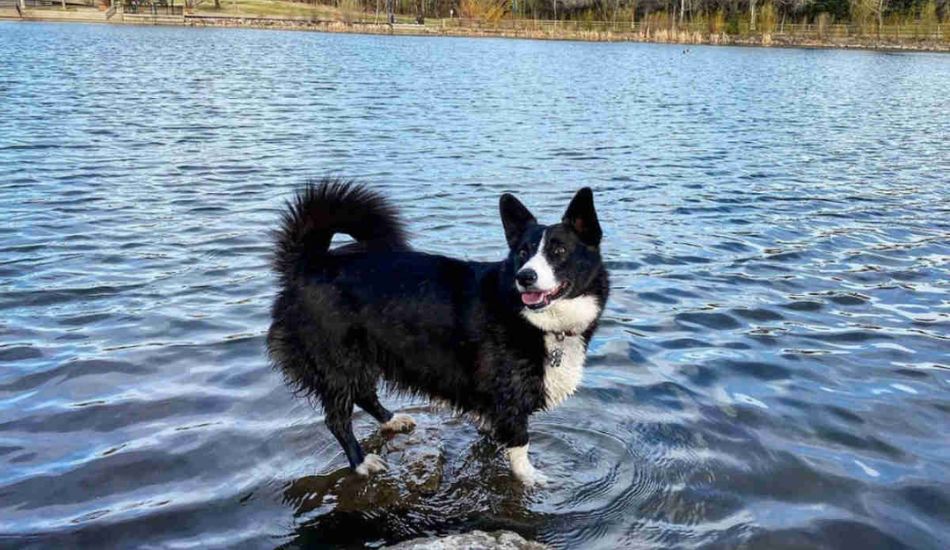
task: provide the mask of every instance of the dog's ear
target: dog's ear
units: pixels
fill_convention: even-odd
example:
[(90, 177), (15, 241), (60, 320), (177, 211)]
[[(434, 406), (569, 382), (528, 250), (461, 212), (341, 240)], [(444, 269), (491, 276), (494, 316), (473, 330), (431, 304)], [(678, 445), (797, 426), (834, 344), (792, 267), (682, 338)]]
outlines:
[(602, 232), (594, 206), (592, 190), (588, 187), (584, 187), (577, 192), (569, 205), (562, 220), (567, 225), (573, 228), (585, 244), (592, 246), (599, 246), (602, 238)]
[(507, 242), (508, 242), (509, 248), (513, 248), (518, 242), (525, 229), (530, 225), (537, 222), (535, 218), (526, 207), (511, 194), (505, 193), (500, 198), (499, 208)]

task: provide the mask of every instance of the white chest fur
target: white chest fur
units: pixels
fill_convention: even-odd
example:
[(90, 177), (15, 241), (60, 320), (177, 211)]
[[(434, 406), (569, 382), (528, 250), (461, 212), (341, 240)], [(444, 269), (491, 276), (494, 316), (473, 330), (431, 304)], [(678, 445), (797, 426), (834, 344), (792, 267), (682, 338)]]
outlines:
[(545, 404), (547, 408), (552, 408), (574, 393), (582, 380), (586, 352), (582, 336), (564, 336), (560, 341), (555, 334), (548, 333), (544, 336), (547, 353), (547, 358), (545, 363), (544, 382), (546, 398)]
[(547, 307), (539, 311), (524, 309), (521, 314), (526, 320), (542, 330), (552, 332), (572, 332), (579, 333), (584, 331), (596, 320), (600, 313), (600, 307), (593, 296), (582, 296), (574, 298), (557, 300)]

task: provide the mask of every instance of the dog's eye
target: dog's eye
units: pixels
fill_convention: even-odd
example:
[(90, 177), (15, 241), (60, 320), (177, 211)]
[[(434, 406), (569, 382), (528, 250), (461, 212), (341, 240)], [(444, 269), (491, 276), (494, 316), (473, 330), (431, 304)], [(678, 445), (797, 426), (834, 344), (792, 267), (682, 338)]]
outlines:
[(518, 253), (519, 258), (523, 260), (527, 259), (528, 257), (528, 251), (526, 248), (522, 248)]
[(563, 256), (566, 252), (565, 248), (562, 245), (554, 249), (554, 254), (557, 256)]

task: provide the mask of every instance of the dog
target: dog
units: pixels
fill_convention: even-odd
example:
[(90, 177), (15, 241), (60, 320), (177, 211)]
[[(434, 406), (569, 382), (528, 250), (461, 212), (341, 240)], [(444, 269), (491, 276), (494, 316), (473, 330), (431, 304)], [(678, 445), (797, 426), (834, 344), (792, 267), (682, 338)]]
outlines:
[[(319, 398), (329, 430), (340, 443), (352, 469), (363, 477), (387, 469), (380, 456), (364, 453), (353, 432), (351, 421), (355, 404), (380, 422), (382, 431), (411, 432), (415, 424), (411, 416), (389, 412), (380, 402), (376, 390), (381, 380), (395, 391), (425, 396), (477, 417), (506, 449), (512, 474), (526, 485), (543, 484), (548, 480), (529, 461), (529, 417), (535, 412), (553, 408), (573, 393), (581, 382), (587, 348), (604, 309), (609, 290), (608, 274), (600, 253), (602, 234), (590, 188), (580, 189), (569, 204), (560, 223), (543, 226), (511, 193), (500, 196), (500, 215), (509, 254), (500, 262), (475, 262), (416, 251), (408, 245), (406, 230), (395, 208), (378, 193), (351, 182), (329, 179), (307, 185), (288, 203), (276, 235), (275, 268), (279, 289), (272, 308), (272, 322), (267, 339), (268, 355), (298, 393)], [(330, 249), (335, 234), (347, 234), (356, 241)]]

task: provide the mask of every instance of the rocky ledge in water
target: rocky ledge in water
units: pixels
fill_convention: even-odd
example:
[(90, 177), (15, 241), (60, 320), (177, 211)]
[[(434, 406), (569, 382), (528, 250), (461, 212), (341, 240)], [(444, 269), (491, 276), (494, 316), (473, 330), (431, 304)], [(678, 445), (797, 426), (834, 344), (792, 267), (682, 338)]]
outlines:
[(391, 550), (454, 550), (458, 549), (471, 550), (546, 550), (547, 546), (537, 542), (529, 541), (515, 533), (507, 531), (490, 532), (480, 531), (472, 531), (472, 532), (439, 537), (417, 538), (384, 548)]
[(298, 506), (298, 511), (308, 511), (329, 504), (338, 512), (377, 510), (407, 509), (437, 492), (443, 479), (443, 470), (445, 462), (443, 443), (436, 418), (432, 415), (414, 413), (419, 424), (410, 434), (387, 434), (375, 433), (363, 442), (365, 451), (379, 454), (388, 463), (388, 471), (368, 478), (357, 477), (347, 467), (325, 475), (310, 476), (296, 480), (285, 493), (285, 498)]
[[(308, 475), (291, 481), (284, 490), (284, 500), (294, 508), (300, 530), (308, 539), (327, 544), (350, 542), (354, 531), (367, 542), (410, 540), (436, 532), (447, 526), (448, 530), (465, 532), (485, 540), (485, 545), (474, 545), (472, 539), (445, 538), (445, 545), (461, 539), (455, 546), (431, 546), (437, 548), (539, 548), (543, 546), (513, 546), (514, 542), (526, 539), (514, 538), (512, 530), (530, 538), (542, 519), (531, 512), (530, 502), (539, 496), (513, 479), (503, 452), (496, 442), (480, 434), (472, 423), (434, 409), (421, 407), (407, 412), (416, 419), (416, 430), (407, 434), (382, 434), (377, 431), (362, 441), (365, 451), (379, 454), (388, 465), (388, 470), (368, 478), (357, 476), (344, 467), (318, 475)], [(440, 539), (421, 539), (413, 542), (435, 541)]]

